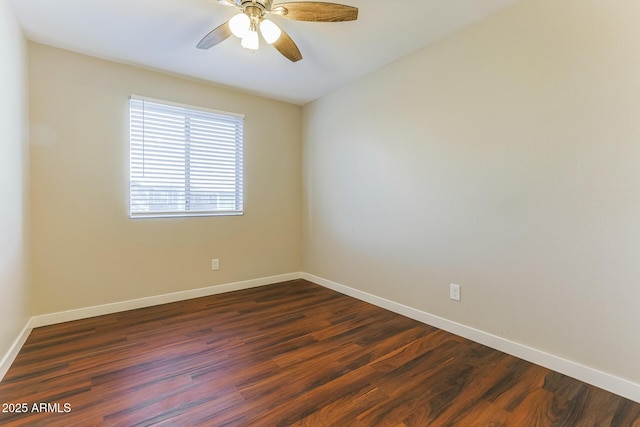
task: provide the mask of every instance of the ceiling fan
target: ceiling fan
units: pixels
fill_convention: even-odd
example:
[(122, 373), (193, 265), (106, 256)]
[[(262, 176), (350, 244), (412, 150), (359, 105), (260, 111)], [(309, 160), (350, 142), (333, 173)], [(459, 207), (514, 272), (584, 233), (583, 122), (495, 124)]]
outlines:
[(335, 22), (356, 20), (358, 16), (358, 8), (339, 4), (312, 1), (308, 2), (289, 2), (273, 5), (273, 0), (217, 0), (221, 4), (233, 7), (242, 11), (225, 23), (219, 26), (206, 35), (196, 46), (201, 49), (208, 49), (225, 40), (233, 34), (242, 39), (242, 46), (249, 49), (257, 50), (259, 45), (258, 27), (264, 39), (268, 44), (272, 44), (280, 53), (293, 62), (301, 60), (302, 56), (297, 46), (290, 36), (276, 24), (264, 16), (270, 14), (293, 20), (316, 22)]

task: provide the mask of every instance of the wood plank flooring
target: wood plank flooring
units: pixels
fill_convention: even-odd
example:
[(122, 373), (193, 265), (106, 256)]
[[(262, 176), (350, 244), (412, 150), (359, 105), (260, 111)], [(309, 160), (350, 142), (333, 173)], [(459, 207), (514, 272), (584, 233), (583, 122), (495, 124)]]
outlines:
[(158, 306), (34, 329), (0, 386), (0, 404), (26, 404), (27, 413), (0, 413), (0, 425), (5, 426), (260, 426), (405, 426), (640, 426), (640, 404), (467, 340), (299, 279), (281, 284)]

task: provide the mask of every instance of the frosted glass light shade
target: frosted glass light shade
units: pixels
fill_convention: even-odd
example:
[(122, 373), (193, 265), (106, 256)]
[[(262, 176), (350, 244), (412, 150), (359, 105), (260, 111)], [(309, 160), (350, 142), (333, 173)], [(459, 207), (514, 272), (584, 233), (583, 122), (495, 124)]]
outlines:
[(231, 31), (235, 36), (239, 38), (243, 38), (249, 32), (250, 24), (250, 18), (246, 15), (244, 13), (240, 13), (231, 18), (229, 22), (229, 27)]
[(257, 31), (253, 30), (249, 30), (242, 39), (241, 46), (248, 49), (254, 50), (258, 50), (259, 46), (259, 39)]
[(268, 44), (272, 44), (278, 40), (281, 35), (282, 31), (278, 26), (268, 19), (264, 19), (260, 24), (260, 29), (263, 37)]

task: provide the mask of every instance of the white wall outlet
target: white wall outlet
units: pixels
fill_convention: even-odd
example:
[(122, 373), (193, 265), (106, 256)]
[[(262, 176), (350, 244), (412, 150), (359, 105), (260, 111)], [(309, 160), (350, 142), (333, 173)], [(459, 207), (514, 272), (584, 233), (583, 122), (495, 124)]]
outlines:
[(219, 270), (219, 259), (212, 259), (211, 262), (211, 270)]
[(460, 285), (454, 284), (450, 284), (450, 299), (456, 301), (460, 301), (461, 299), (461, 292)]

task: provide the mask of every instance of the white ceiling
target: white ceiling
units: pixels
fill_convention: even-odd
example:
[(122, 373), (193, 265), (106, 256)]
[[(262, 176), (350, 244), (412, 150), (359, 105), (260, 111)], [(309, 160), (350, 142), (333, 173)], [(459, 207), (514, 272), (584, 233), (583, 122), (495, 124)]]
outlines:
[(255, 52), (241, 48), (239, 40), (233, 37), (206, 51), (194, 47), (204, 35), (237, 13), (235, 9), (221, 5), (213, 0), (10, 0), (28, 39), (97, 57), (169, 72), (211, 82), (302, 105), (450, 34), (517, 2), (512, 0), (326, 0), (358, 7), (360, 16), (356, 22), (318, 23), (293, 21), (275, 16), (271, 17), (296, 41), (304, 59), (296, 63), (290, 62), (262, 40), (260, 50)]

